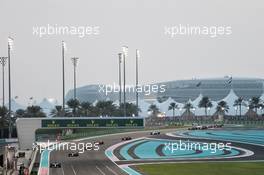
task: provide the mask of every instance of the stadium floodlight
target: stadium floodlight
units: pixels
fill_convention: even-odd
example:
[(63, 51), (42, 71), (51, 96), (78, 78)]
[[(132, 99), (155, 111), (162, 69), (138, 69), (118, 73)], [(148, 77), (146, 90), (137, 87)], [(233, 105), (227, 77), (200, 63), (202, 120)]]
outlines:
[(2, 107), (6, 106), (5, 105), (5, 78), (4, 80), (5, 74), (4, 75), (5, 71), (5, 67), (8, 57), (0, 57), (0, 63), (2, 66), (2, 82), (3, 90), (2, 99), (3, 97), (2, 102)]
[(122, 49), (123, 55), (122, 53), (123, 57), (123, 88), (124, 104), (124, 117), (126, 117), (126, 77), (125, 62), (128, 55), (128, 48), (127, 46), (123, 46)]
[(64, 65), (65, 59), (65, 50), (67, 50), (66, 48), (66, 44), (63, 40), (62, 42), (62, 80), (63, 92), (62, 90), (63, 96), (62, 94), (63, 98), (63, 106), (62, 104), (63, 114), (65, 110), (65, 63)]
[(118, 63), (119, 63), (118, 67), (119, 71), (118, 69), (119, 75), (118, 79), (119, 81), (119, 107), (120, 107), (122, 102), (121, 99), (122, 94), (121, 89), (121, 82), (122, 84), (121, 80), (122, 82), (121, 77), (121, 65), (123, 57), (123, 54), (122, 53), (118, 53), (118, 57), (119, 59)]
[(62, 41), (62, 46), (65, 51), (67, 51), (67, 49), (65, 41)]
[(10, 60), (11, 56), (10, 57), (11, 53), (11, 50), (13, 50), (14, 43), (14, 39), (10, 37), (9, 36), (7, 41), (8, 43), (8, 75), (9, 91), (9, 100), (8, 113), (9, 121), (8, 125), (9, 123), (8, 129), (9, 127), (9, 138), (13, 137), (12, 136), (11, 119), (11, 58)]
[(8, 37), (8, 48), (11, 50), (13, 50), (14, 43), (14, 39), (10, 37)]
[(128, 55), (128, 47), (127, 46), (123, 46), (122, 49), (124, 56), (125, 59)]
[[(139, 50), (136, 50), (136, 88), (138, 88), (138, 60), (140, 56)], [(138, 111), (138, 92), (136, 89), (136, 105)], [(137, 111), (137, 115), (138, 117), (138, 113)]]
[(136, 57), (139, 58), (140, 58), (140, 53), (138, 49), (136, 51)]
[(80, 58), (76, 57), (72, 57), (71, 59), (74, 67), (76, 67), (78, 62), (78, 59)]

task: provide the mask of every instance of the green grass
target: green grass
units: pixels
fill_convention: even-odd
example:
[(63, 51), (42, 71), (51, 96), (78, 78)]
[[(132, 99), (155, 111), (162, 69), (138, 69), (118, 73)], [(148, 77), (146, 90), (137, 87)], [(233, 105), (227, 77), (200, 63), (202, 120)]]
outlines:
[(145, 165), (141, 165), (135, 167), (144, 174), (149, 175), (263, 175), (264, 173), (264, 162), (221, 162), (217, 163), (185, 163), (165, 164)]

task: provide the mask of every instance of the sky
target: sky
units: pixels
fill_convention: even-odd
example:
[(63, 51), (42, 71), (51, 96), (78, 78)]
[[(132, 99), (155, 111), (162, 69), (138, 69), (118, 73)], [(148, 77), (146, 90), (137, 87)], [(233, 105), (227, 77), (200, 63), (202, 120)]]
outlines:
[[(64, 40), (67, 45), (65, 56), (66, 92), (73, 87), (73, 67), (70, 57), (79, 57), (79, 62), (77, 68), (77, 87), (99, 83), (112, 84), (118, 81), (118, 55), (123, 45), (128, 46), (128, 56), (126, 60), (127, 84), (135, 84), (135, 61), (136, 49), (140, 49), (139, 70), (139, 82), (143, 84), (182, 79), (221, 77), (228, 75), (236, 77), (251, 77), (262, 78), (264, 74), (264, 51), (263, 36), (264, 26), (263, 20), (264, 14), (264, 1), (260, 0), (243, 1), (239, 0), (116, 0), (77, 0), (73, 1), (57, 0), (47, 0), (43, 1), (35, 0), (0, 0), (0, 56), (7, 56), (7, 37), (11, 36), (14, 40), (14, 49), (11, 54), (12, 96), (19, 96), (18, 101), (24, 104), (28, 103), (30, 96), (39, 101), (45, 98), (56, 98), (60, 103), (62, 99), (61, 41)], [(207, 35), (184, 35), (170, 36), (165, 30), (179, 25), (186, 26), (210, 27), (215, 26), (230, 27), (231, 34), (225, 34), (214, 37)], [(37, 27), (46, 26), (90, 27), (98, 32), (82, 37), (70, 34), (64, 35), (57, 34), (40, 36), (33, 32)]]

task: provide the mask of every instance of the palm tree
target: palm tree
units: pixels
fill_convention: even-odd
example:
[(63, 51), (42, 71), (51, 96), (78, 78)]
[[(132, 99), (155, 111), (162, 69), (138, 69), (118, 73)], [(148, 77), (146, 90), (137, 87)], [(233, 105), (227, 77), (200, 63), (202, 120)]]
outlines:
[(84, 116), (88, 116), (91, 111), (92, 105), (90, 102), (83, 102), (80, 104), (81, 108), (81, 112)]
[[(131, 116), (135, 115), (133, 116), (138, 116), (138, 113), (141, 111), (140, 108), (138, 108), (135, 104), (131, 103), (126, 103), (126, 114), (127, 116)], [(121, 103), (119, 109), (117, 109), (118, 113), (117, 115), (122, 116), (123, 114), (124, 103)]]
[(259, 97), (252, 97), (249, 102), (249, 106), (251, 109), (255, 109), (255, 113), (257, 114), (257, 111), (260, 106), (261, 102)]
[(116, 107), (113, 103), (113, 101), (98, 101), (95, 107), (98, 109), (99, 115), (104, 116), (112, 116), (112, 114), (116, 111)]
[(241, 119), (242, 113), (242, 106), (245, 106), (244, 99), (242, 97), (238, 97), (240, 98), (236, 99), (233, 106), (238, 107), (239, 107), (239, 115)]
[(0, 110), (0, 122), (1, 134), (0, 138), (3, 138), (4, 136), (4, 128), (8, 126), (8, 121), (6, 117), (7, 113), (8, 113), (8, 109), (4, 106), (2, 107), (1, 105)]
[(186, 110), (188, 116), (190, 116), (191, 113), (191, 109), (193, 109), (193, 105), (189, 102), (185, 103), (185, 104), (183, 108)]
[(178, 107), (178, 105), (176, 103), (172, 102), (171, 104), (170, 102), (170, 106), (169, 104), (168, 110), (172, 110), (173, 112), (173, 119), (175, 116), (175, 111)]
[(67, 102), (68, 107), (72, 109), (72, 115), (76, 117), (76, 109), (78, 109), (80, 105), (80, 102), (76, 99), (71, 99), (68, 101)]
[(58, 106), (54, 106), (56, 107), (51, 111), (50, 115), (53, 117), (64, 117), (69, 115), (69, 111), (66, 109), (65, 108), (64, 112), (62, 106), (56, 105)]
[(148, 111), (150, 111), (152, 114), (152, 116), (157, 116), (158, 113), (160, 113), (159, 109), (155, 104), (151, 104), (153, 105), (150, 105)]
[(5, 107), (0, 106), (0, 117), (3, 118), (5, 117), (8, 112), (8, 109), (4, 106)]
[(228, 113), (229, 108), (228, 104), (224, 101), (220, 101), (217, 105), (216, 110), (219, 116), (220, 115), (224, 115), (227, 111)]
[(17, 109), (15, 113), (16, 118), (21, 118), (25, 117), (25, 115), (26, 111), (23, 109)]
[(205, 97), (207, 96), (203, 97), (199, 103), (198, 107), (206, 109), (205, 110), (205, 115), (207, 118), (207, 112), (208, 108), (211, 108), (212, 107), (212, 103), (209, 98), (210, 97)]
[(35, 117), (46, 117), (46, 115), (43, 111), (42, 113), (42, 108), (39, 106), (31, 105), (33, 106), (28, 106), (25, 112), (25, 117), (30, 117), (28, 118)]

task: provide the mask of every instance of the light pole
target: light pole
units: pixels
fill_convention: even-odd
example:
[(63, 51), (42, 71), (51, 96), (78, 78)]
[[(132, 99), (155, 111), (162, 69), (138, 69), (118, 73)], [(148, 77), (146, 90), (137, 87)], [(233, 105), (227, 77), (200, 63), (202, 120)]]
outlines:
[(123, 77), (124, 75), (123, 80), (123, 87), (124, 103), (124, 117), (126, 117), (126, 74), (125, 65), (125, 61), (127, 57), (128, 52), (128, 48), (127, 46), (123, 46), (122, 48), (123, 52), (123, 73), (124, 73)]
[[(138, 91), (137, 89), (138, 87), (138, 60), (140, 56), (139, 51), (140, 50), (136, 50), (136, 105), (138, 111)], [(138, 112), (137, 110), (137, 115), (138, 117)]]
[(13, 46), (13, 39), (10, 37), (8, 37), (8, 72), (9, 88), (9, 114), (8, 112), (9, 116), (8, 115), (9, 119), (9, 138), (13, 137), (12, 136), (11, 119), (11, 109), (12, 111), (11, 106), (11, 66), (10, 51), (12, 50)]
[(77, 57), (73, 57), (72, 59), (71, 57), (74, 69), (74, 100), (76, 100), (76, 71), (77, 63), (79, 58)]
[(62, 77), (63, 91), (63, 106), (62, 104), (63, 114), (65, 110), (65, 66), (64, 61), (66, 46), (66, 44), (63, 40), (62, 43)]
[(3, 90), (2, 99), (3, 97), (2, 106), (3, 108), (5, 105), (5, 78), (4, 80), (5, 75), (4, 77), (5, 70), (4, 67), (5, 69), (6, 62), (8, 58), (9, 57), (0, 57), (0, 62), (2, 66), (2, 78)]
[(123, 54), (121, 53), (118, 54), (119, 58), (119, 105), (120, 107), (122, 102), (121, 99), (122, 94), (121, 85), (121, 66)]

